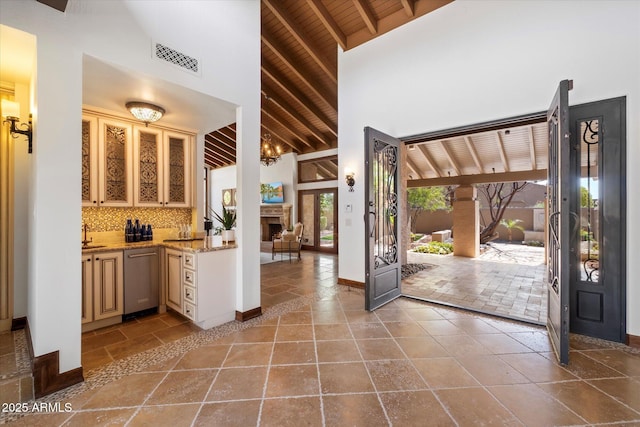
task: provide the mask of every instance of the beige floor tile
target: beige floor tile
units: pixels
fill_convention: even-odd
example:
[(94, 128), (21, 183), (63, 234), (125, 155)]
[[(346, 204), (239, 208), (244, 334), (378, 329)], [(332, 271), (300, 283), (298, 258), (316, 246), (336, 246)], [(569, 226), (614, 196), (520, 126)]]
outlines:
[(347, 340), (329, 341), (316, 341), (318, 360), (319, 363), (334, 362), (360, 361), (362, 360), (355, 341), (351, 339)]
[(77, 413), (61, 425), (65, 427), (85, 427), (90, 426), (94, 427), (107, 426), (123, 426), (129, 420), (136, 410), (134, 407), (129, 409), (120, 409), (79, 412)]
[(179, 370), (183, 370), (207, 368), (216, 368), (221, 366), (227, 355), (231, 346), (229, 345), (215, 345), (211, 346), (203, 346), (190, 351), (184, 354), (176, 365), (174, 369)]
[(173, 357), (168, 359), (148, 366), (140, 370), (140, 372), (147, 372), (170, 371), (175, 366), (182, 356)]
[(471, 335), (478, 334), (491, 334), (501, 332), (482, 319), (478, 318), (460, 318), (450, 320), (455, 326), (463, 330), (467, 333)]
[(200, 404), (181, 404), (179, 405), (157, 406), (145, 406), (137, 413), (127, 425), (127, 427), (165, 426), (178, 427), (187, 427), (191, 425), (196, 415), (200, 409)]
[(608, 349), (604, 350), (584, 351), (583, 354), (588, 357), (593, 359), (628, 376), (640, 376), (640, 354), (635, 353), (635, 354), (616, 349)]
[(286, 427), (313, 426), (323, 426), (323, 419), (319, 397), (302, 397), (300, 398), (285, 398), (269, 399), (264, 401), (260, 418), (260, 426)]
[(569, 363), (566, 368), (572, 373), (580, 378), (585, 379), (610, 378), (624, 376), (623, 374), (587, 356), (580, 352), (572, 351), (569, 356)]
[(208, 403), (203, 405), (193, 425), (199, 427), (223, 426), (228, 427), (244, 427), (257, 425), (260, 408), (260, 400), (251, 400), (249, 401), (223, 402), (217, 403)]
[(433, 338), (428, 336), (422, 337), (396, 338), (396, 341), (409, 358), (424, 358), (448, 356), (448, 352)]
[(119, 360), (159, 346), (163, 344), (155, 335), (143, 335), (136, 338), (124, 341), (122, 341), (109, 345), (105, 347), (111, 357), (115, 360)]
[(188, 319), (170, 310), (167, 310), (167, 312), (163, 313), (158, 316), (161, 320), (169, 326), (174, 326), (188, 322)]
[(535, 426), (544, 427), (566, 425), (578, 425), (585, 424), (585, 421), (538, 387), (533, 384), (521, 384), (517, 385), (497, 386), (488, 387), (488, 390), (504, 405), (520, 419), (525, 425), (534, 427)]
[(353, 310), (345, 311), (344, 313), (349, 323), (379, 323), (380, 321), (375, 313), (371, 312), (365, 311), (360, 308), (359, 310)]
[(347, 320), (344, 314), (340, 311), (313, 311), (312, 314), (314, 324), (325, 324), (346, 323)]
[(189, 403), (202, 402), (206, 395), (218, 370), (212, 369), (210, 370), (176, 371), (169, 373), (163, 381), (157, 388), (146, 402), (146, 405)]
[(311, 312), (307, 311), (294, 311), (296, 312), (291, 312), (284, 315), (280, 317), (280, 325), (286, 325), (297, 324), (295, 325), (305, 324), (309, 325), (312, 324), (312, 317)]
[(508, 411), (491, 395), (484, 388), (472, 388), (442, 389), (434, 391), (441, 403), (459, 426), (474, 426), (482, 425), (513, 426), (520, 425), (519, 421)]
[(246, 329), (240, 332), (236, 336), (235, 343), (251, 343), (272, 342), (274, 341), (277, 328), (276, 326), (258, 326)]
[(446, 319), (441, 319), (437, 320), (433, 320), (419, 321), (419, 325), (423, 327), (429, 334), (434, 336), (441, 335), (449, 335), (464, 334), (464, 331), (456, 326), (450, 321)]
[(156, 331), (167, 328), (167, 324), (158, 317), (154, 317), (153, 319), (145, 320), (141, 322), (131, 322), (125, 323), (121, 326), (120, 331), (129, 339), (135, 338), (139, 336), (155, 332)]
[(42, 427), (61, 426), (67, 420), (74, 416), (74, 413), (54, 413), (38, 414), (36, 413), (27, 415), (9, 423), (13, 427)]
[(629, 378), (617, 378), (613, 379), (608, 379), (590, 380), (588, 382), (596, 387), (600, 390), (615, 398), (640, 413), (640, 382)]
[(422, 427), (426, 425), (439, 426), (455, 426), (454, 422), (437, 400), (431, 391), (418, 391), (414, 392), (397, 392), (381, 393), (380, 397), (386, 410), (388, 417), (393, 425), (402, 426), (411, 426)]
[(102, 387), (96, 390), (92, 390), (86, 393), (92, 395), (81, 408), (83, 409), (110, 408), (120, 407), (139, 406), (148, 398), (151, 393), (165, 377), (166, 373), (162, 372), (156, 373), (146, 373), (129, 375), (109, 383)]
[(399, 308), (397, 309), (376, 310), (375, 312), (380, 320), (384, 322), (413, 322), (414, 320), (402, 309)]
[(543, 390), (565, 405), (589, 423), (609, 423), (636, 420), (640, 419), (638, 413), (633, 411), (584, 381), (569, 381), (567, 382), (551, 383), (539, 384), (538, 386)]
[(526, 346), (537, 352), (552, 352), (553, 348), (549, 339), (546, 331), (526, 331), (524, 332), (516, 332), (508, 333), (508, 335), (515, 339)]
[(351, 339), (352, 337), (349, 327), (346, 324), (342, 323), (340, 324), (326, 324), (314, 325), (315, 337), (316, 341), (326, 340), (330, 340)]
[[(18, 379), (13, 379), (9, 380), (5, 380), (0, 386), (0, 403), (16, 403), (20, 402), (20, 384)], [(14, 357), (12, 353), (10, 356)]]
[(389, 333), (383, 323), (353, 323), (349, 325), (353, 335), (357, 339), (380, 338), (389, 338), (391, 337)]
[(231, 348), (223, 365), (225, 367), (251, 366), (268, 365), (271, 355), (273, 344), (269, 343), (257, 343), (255, 344), (234, 344)]
[(171, 327), (153, 332), (153, 336), (154, 335), (164, 343), (168, 343), (185, 337), (191, 335), (200, 331), (200, 328), (191, 323), (183, 323)]
[(235, 368), (221, 369), (216, 377), (214, 382), (206, 398), (207, 401), (221, 401), (262, 398), (267, 374), (267, 367), (251, 367), (249, 368)]
[(90, 351), (81, 353), (81, 361), (84, 373), (88, 372), (92, 370), (106, 365), (113, 362), (114, 360), (107, 351), (105, 347)]
[(407, 360), (385, 360), (381, 361), (372, 361), (365, 363), (377, 391), (381, 392), (388, 391), (396, 391), (415, 390), (427, 388), (427, 386), (415, 367)]
[(424, 337), (428, 335), (427, 332), (414, 321), (410, 322), (385, 322), (385, 325), (389, 332), (393, 337)]
[(272, 366), (269, 371), (266, 393), (266, 397), (310, 396), (319, 394), (319, 384), (316, 364), (312, 365)]
[(549, 359), (537, 353), (525, 353), (521, 354), (508, 354), (500, 355), (500, 358), (516, 369), (531, 381), (536, 383), (561, 381), (578, 379), (577, 377), (565, 369), (556, 362)]
[(434, 389), (441, 388), (470, 387), (479, 385), (478, 381), (472, 376), (453, 358), (431, 358), (429, 359), (414, 359), (412, 362), (424, 379), (429, 387)]
[(275, 343), (271, 364), (276, 365), (289, 364), (312, 363), (316, 363), (316, 355), (314, 342), (301, 341), (303, 342), (279, 342)]
[(313, 326), (304, 324), (305, 325), (282, 325), (278, 326), (276, 337), (276, 341), (312, 341), (314, 333)]
[(82, 340), (82, 352), (88, 352), (113, 344), (127, 340), (127, 337), (118, 330), (114, 330), (109, 332), (98, 335), (83, 335)]
[(365, 339), (363, 340), (357, 340), (356, 342), (364, 360), (402, 359), (405, 357), (402, 351), (398, 346), (393, 339)]
[(320, 381), (322, 389), (322, 393), (329, 394), (367, 392), (374, 392), (375, 390), (372, 384), (365, 366), (362, 362), (356, 363), (341, 363), (323, 364), (319, 365)]
[(487, 348), (491, 350), (492, 354), (526, 353), (532, 353), (533, 350), (505, 334), (499, 333), (492, 333), (490, 334), (481, 334), (473, 335), (474, 339), (479, 342)]
[(434, 337), (437, 342), (444, 347), (450, 355), (455, 356), (484, 355), (491, 354), (491, 350), (481, 344), (471, 336), (467, 335), (438, 335)]
[(528, 383), (529, 381), (525, 376), (505, 362), (498, 356), (494, 355), (472, 355), (474, 356), (457, 357), (458, 362), (483, 385), (503, 385)]
[(376, 395), (374, 394), (346, 394), (342, 395), (323, 396), (323, 402), (325, 425), (329, 427), (359, 426), (366, 427), (389, 425), (387, 419)]
[(442, 320), (443, 318), (439, 313), (431, 308), (422, 307), (420, 308), (413, 308), (405, 309), (405, 311), (412, 319), (416, 321), (437, 320)]

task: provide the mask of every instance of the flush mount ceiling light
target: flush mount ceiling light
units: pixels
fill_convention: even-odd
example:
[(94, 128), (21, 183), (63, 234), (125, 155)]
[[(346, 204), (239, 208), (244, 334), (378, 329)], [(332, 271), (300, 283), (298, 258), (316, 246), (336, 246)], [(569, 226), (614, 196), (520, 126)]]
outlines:
[(145, 126), (160, 119), (166, 111), (163, 108), (156, 105), (145, 102), (128, 102), (125, 106), (135, 118), (145, 123)]

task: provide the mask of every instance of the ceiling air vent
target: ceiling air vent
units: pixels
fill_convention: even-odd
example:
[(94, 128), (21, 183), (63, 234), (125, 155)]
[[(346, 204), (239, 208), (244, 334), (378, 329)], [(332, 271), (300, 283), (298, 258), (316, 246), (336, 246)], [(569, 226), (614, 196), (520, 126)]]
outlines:
[(160, 43), (154, 43), (154, 56), (159, 59), (169, 62), (185, 70), (200, 75), (199, 61), (195, 58), (175, 50)]

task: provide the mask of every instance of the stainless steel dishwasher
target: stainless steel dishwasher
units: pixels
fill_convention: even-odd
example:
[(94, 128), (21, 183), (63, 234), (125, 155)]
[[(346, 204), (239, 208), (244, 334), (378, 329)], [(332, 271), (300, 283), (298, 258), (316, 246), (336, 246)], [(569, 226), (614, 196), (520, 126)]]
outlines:
[(133, 313), (144, 312), (158, 307), (159, 301), (159, 293), (158, 248), (141, 248), (139, 249), (129, 249), (124, 251), (124, 318)]

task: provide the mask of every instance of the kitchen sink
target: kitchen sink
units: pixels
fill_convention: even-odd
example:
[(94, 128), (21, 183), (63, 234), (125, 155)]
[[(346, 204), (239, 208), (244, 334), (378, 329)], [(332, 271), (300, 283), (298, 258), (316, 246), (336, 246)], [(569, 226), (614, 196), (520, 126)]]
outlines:
[(86, 249), (93, 249), (102, 248), (106, 246), (107, 245), (85, 245), (81, 247), (83, 250)]

